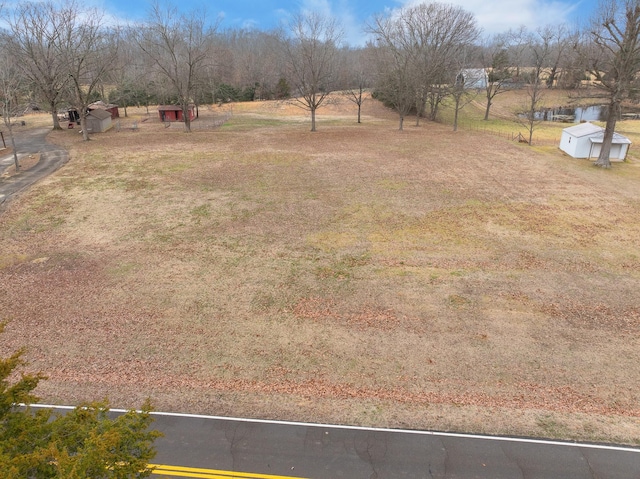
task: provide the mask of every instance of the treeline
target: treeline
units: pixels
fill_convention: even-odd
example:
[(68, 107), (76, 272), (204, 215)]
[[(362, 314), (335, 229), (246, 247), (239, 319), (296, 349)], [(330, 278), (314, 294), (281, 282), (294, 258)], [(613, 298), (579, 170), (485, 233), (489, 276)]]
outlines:
[[(1, 37), (3, 90), (0, 94), (7, 115), (29, 101), (51, 111), (54, 128), (59, 128), (55, 111), (68, 104), (80, 111), (97, 98), (123, 106), (171, 103), (181, 105), (185, 112), (191, 103), (201, 104), (290, 98), (311, 113), (313, 131), (315, 127), (315, 113), (331, 91), (346, 91), (354, 102), (361, 106), (363, 91), (370, 89), (398, 112), (400, 129), (407, 113), (435, 120), (444, 98), (452, 98), (457, 112), (468, 102), (468, 91), (483, 94), (488, 120), (494, 96), (513, 88), (528, 88), (532, 112), (540, 101), (540, 92), (547, 88), (579, 88), (590, 80), (600, 87), (614, 110), (635, 91), (636, 74), (640, 66), (638, 30), (640, 23), (640, 0), (611, 1), (603, 4), (588, 26), (581, 30), (558, 24), (532, 31), (523, 26), (497, 35), (483, 36), (473, 15), (462, 8), (441, 3), (425, 3), (378, 15), (362, 30), (369, 40), (364, 47), (345, 46), (339, 21), (316, 13), (297, 13), (285, 27), (270, 31), (248, 30), (221, 30), (201, 9), (183, 13), (173, 7), (155, 3), (149, 9), (146, 21), (126, 27), (108, 24), (104, 13), (73, 0), (63, 3), (27, 2), (5, 7), (2, 16), (7, 26)], [(187, 114), (184, 128), (191, 129)]]

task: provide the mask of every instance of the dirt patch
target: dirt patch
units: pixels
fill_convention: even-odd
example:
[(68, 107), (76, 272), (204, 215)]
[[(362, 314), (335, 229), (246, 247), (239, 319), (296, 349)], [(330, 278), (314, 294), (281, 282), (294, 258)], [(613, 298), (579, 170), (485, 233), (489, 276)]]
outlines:
[(75, 131), (52, 132), (51, 139), (70, 148), (71, 163), (14, 201), (0, 217), (1, 318), (10, 321), (0, 341), (2, 354), (26, 344), (32, 366), (50, 377), (38, 390), (45, 401), (71, 403), (108, 396), (118, 407), (136, 407), (148, 395), (159, 409), (310, 421), (535, 435), (635, 443), (640, 440), (640, 385), (637, 292), (640, 288), (637, 245), (640, 226), (637, 167), (623, 163), (605, 172), (557, 153), (533, 149), (482, 132), (452, 131), (450, 126), (426, 122), (397, 131), (397, 117), (371, 99), (363, 104), (363, 124), (356, 124), (355, 106), (343, 100), (318, 113), (318, 131), (311, 134), (306, 113), (289, 104), (269, 103), (201, 107), (201, 128), (187, 135), (178, 124), (167, 128), (150, 113), (133, 109), (123, 125), (136, 120), (138, 129), (112, 130), (85, 143)]

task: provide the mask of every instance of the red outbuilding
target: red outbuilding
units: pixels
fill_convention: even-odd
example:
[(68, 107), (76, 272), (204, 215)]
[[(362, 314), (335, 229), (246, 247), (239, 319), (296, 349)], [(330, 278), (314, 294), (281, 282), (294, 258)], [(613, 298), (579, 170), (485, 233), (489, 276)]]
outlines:
[[(184, 121), (182, 107), (178, 105), (162, 105), (158, 107), (159, 118), (163, 122)], [(195, 109), (195, 105), (189, 105), (188, 110), (189, 117), (192, 122), (196, 118)]]
[(97, 110), (102, 110), (106, 111), (110, 113), (112, 119), (119, 118), (119, 110), (117, 105), (113, 104), (109, 104), (102, 101), (96, 101), (88, 106), (88, 111)]

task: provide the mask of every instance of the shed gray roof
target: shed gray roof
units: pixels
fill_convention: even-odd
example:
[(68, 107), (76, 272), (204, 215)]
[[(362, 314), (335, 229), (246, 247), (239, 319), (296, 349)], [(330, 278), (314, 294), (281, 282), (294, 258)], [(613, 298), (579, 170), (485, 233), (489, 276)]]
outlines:
[(100, 109), (104, 110), (108, 109), (117, 108), (117, 104), (108, 104), (100, 100), (88, 105), (89, 110)]
[(91, 111), (87, 113), (87, 117), (92, 117), (96, 118), (100, 120), (103, 120), (107, 118), (111, 118), (111, 113), (105, 110), (95, 109), (97, 110), (91, 110)]
[[(612, 141), (613, 144), (631, 144), (632, 142), (626, 137), (618, 133), (614, 133)], [(588, 139), (593, 143), (602, 143), (604, 138), (604, 130), (600, 133), (592, 136)]]
[(604, 131), (604, 128), (598, 126), (588, 122), (586, 122), (563, 129), (563, 131), (568, 133), (573, 136), (576, 137), (590, 136)]
[[(603, 143), (605, 128), (593, 124), (588, 122), (586, 122), (574, 126), (563, 129), (563, 132), (565, 132), (576, 138), (584, 137), (588, 137), (592, 143)], [(614, 133), (612, 142), (616, 144), (631, 144), (631, 141), (626, 137), (618, 133)]]

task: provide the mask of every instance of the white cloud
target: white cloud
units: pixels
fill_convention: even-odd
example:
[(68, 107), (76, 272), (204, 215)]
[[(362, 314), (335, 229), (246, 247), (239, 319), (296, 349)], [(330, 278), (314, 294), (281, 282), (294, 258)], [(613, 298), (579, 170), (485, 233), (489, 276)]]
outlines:
[(362, 19), (357, 18), (353, 11), (349, 1), (345, 0), (329, 1), (331, 0), (303, 0), (302, 5), (302, 11), (312, 12), (316, 12), (328, 17), (336, 18), (344, 34), (343, 41), (351, 46), (362, 46), (365, 42)]
[(325, 16), (329, 16), (333, 14), (333, 10), (331, 2), (328, 0), (302, 0), (302, 11), (309, 12), (315, 12), (321, 14)]
[[(457, 5), (474, 14), (479, 26), (485, 34), (503, 33), (510, 29), (516, 29), (524, 25), (529, 30), (534, 30), (545, 25), (571, 22), (579, 2), (569, 3), (564, 3), (560, 1), (532, 0), (448, 0), (442, 3)], [(406, 0), (403, 5), (408, 6), (424, 3), (424, 0)]]

